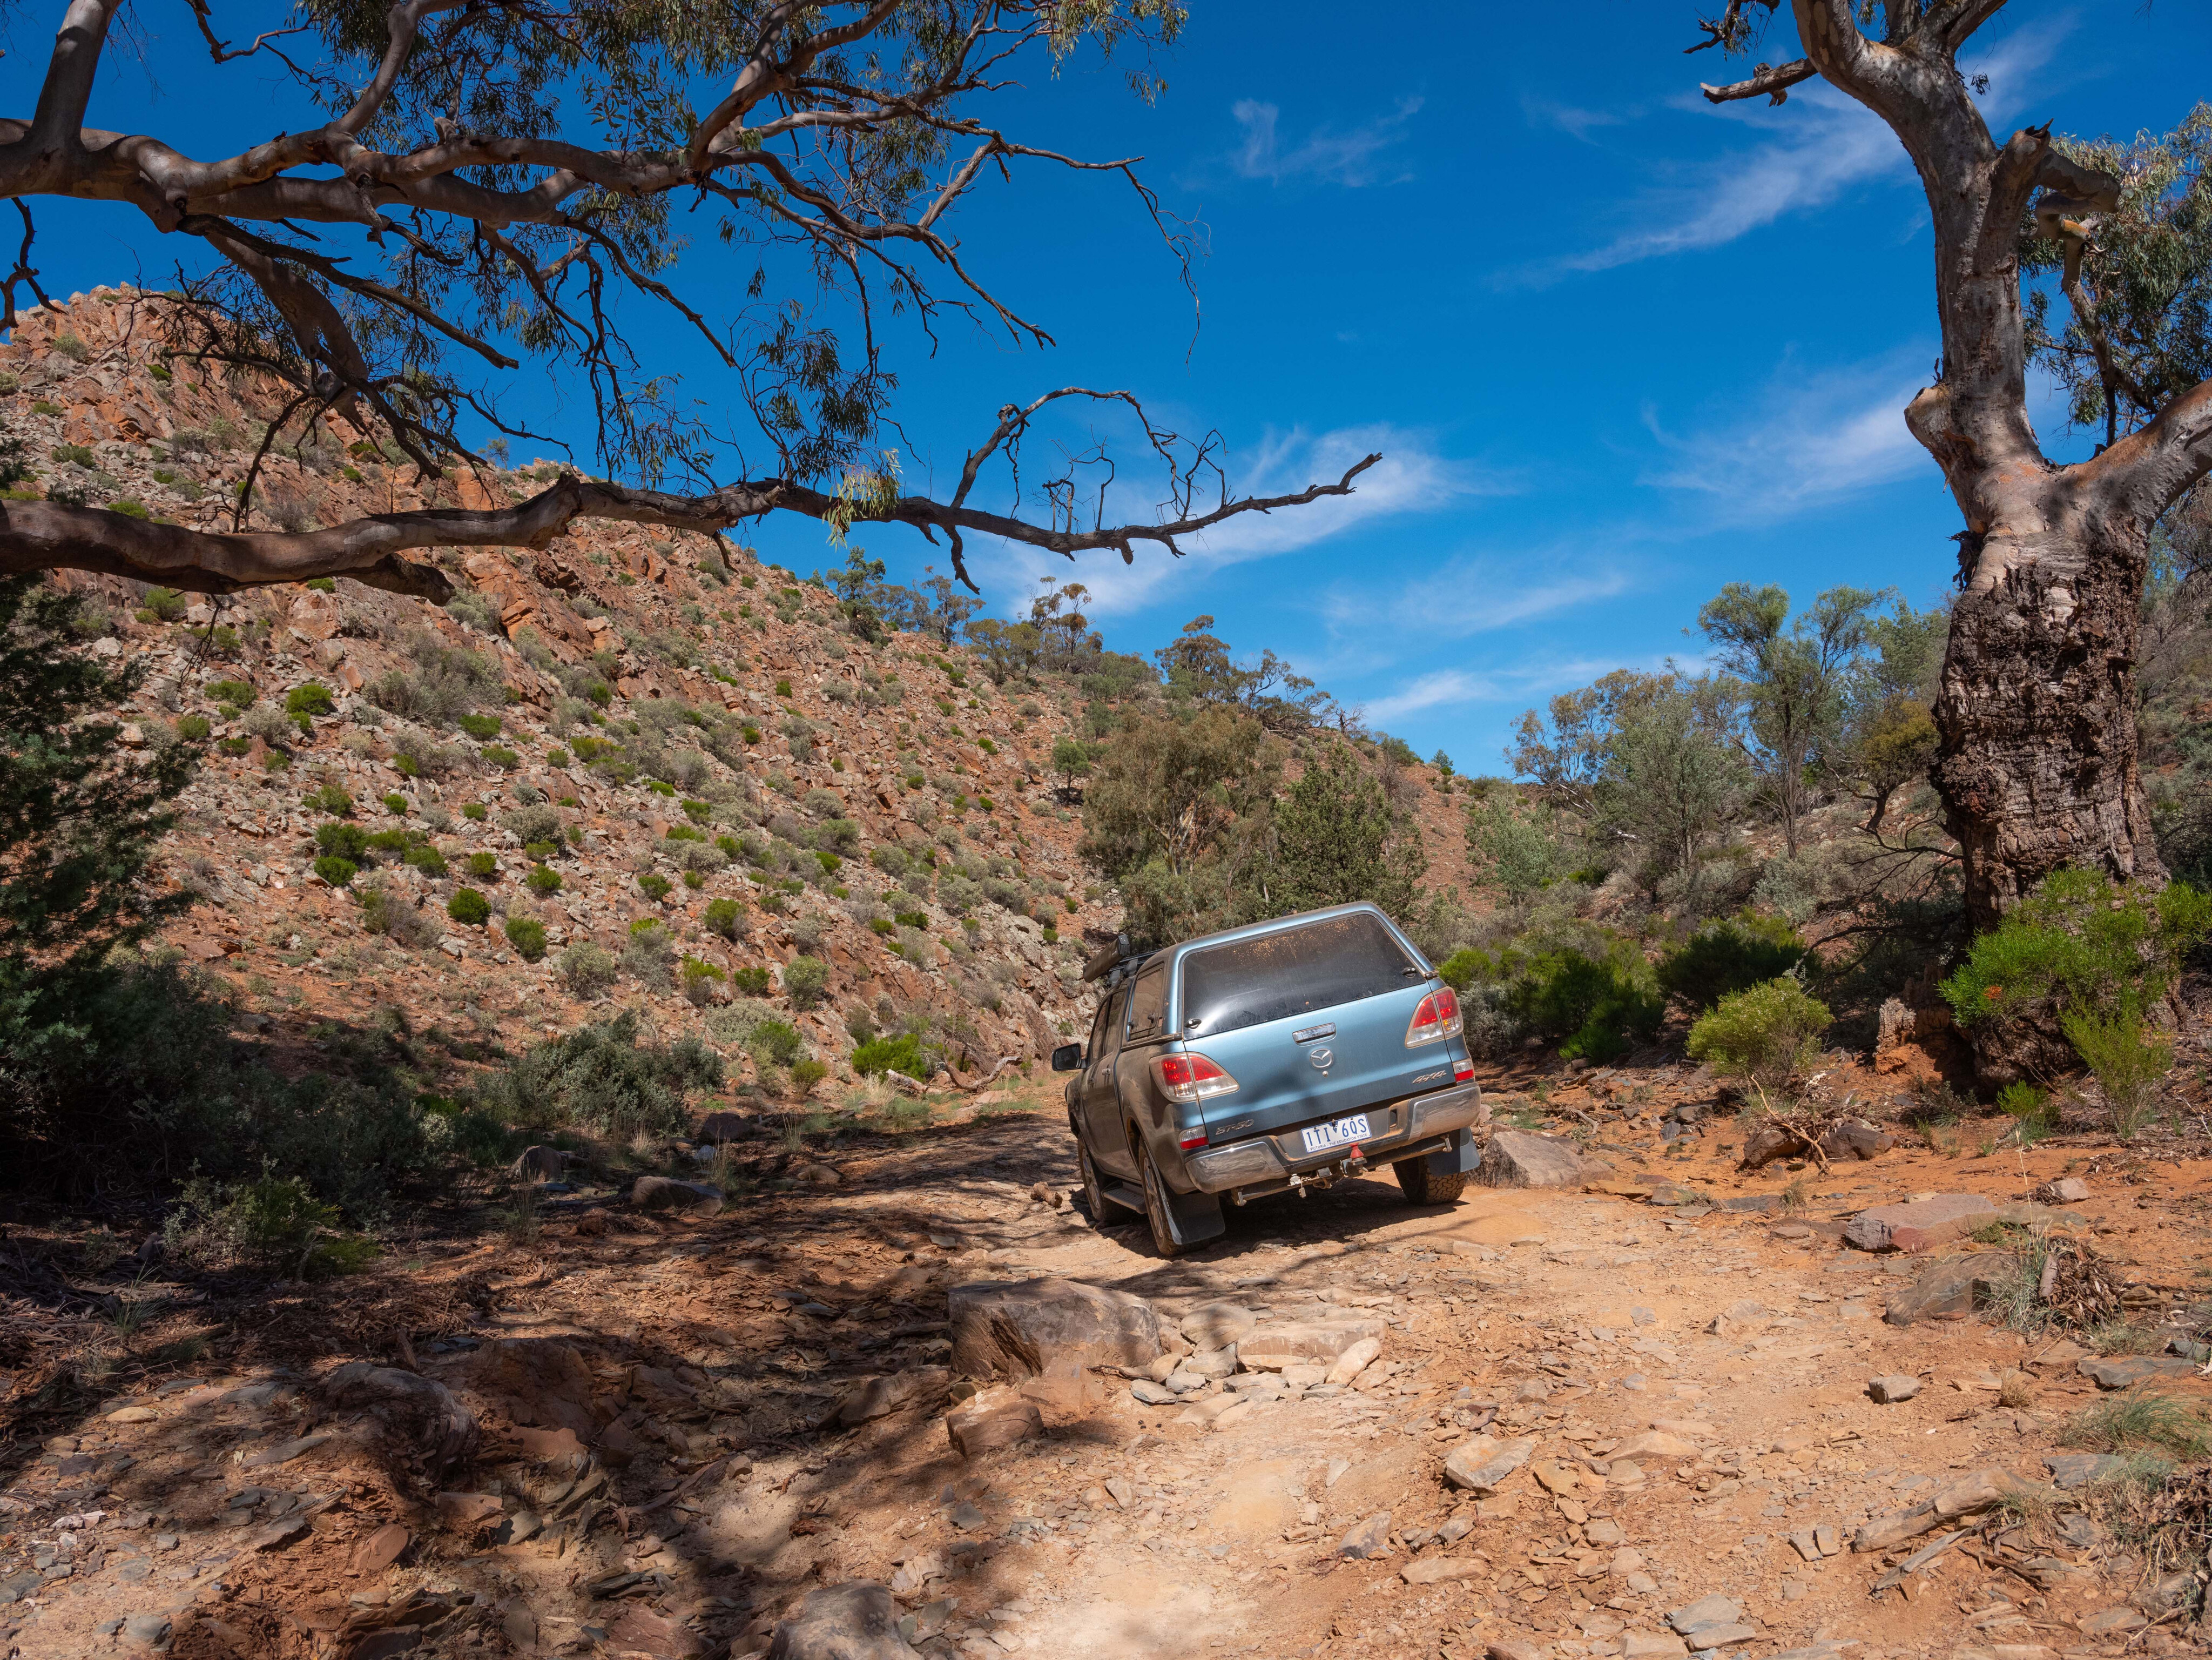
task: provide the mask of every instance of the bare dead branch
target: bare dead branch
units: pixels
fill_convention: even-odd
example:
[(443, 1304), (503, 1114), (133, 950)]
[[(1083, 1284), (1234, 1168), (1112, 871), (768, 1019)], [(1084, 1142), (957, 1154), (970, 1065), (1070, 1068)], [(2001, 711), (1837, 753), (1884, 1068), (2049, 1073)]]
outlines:
[(1816, 77), (1819, 72), (1808, 59), (1800, 58), (1778, 66), (1756, 64), (1753, 76), (1744, 81), (1723, 86), (1701, 83), (1700, 90), (1708, 101), (1717, 105), (1764, 95), (1775, 106), (1786, 102), (1788, 88)]

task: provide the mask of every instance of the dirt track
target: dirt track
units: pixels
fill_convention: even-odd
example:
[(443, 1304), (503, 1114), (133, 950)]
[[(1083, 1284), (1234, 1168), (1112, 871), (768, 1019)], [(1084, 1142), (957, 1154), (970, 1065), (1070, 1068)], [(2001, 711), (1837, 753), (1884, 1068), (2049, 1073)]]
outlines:
[[(611, 1204), (551, 1221), (536, 1244), (438, 1243), (332, 1288), (278, 1294), (242, 1349), (289, 1361), (207, 1371), (110, 1400), (6, 1485), (0, 1638), (27, 1660), (130, 1651), (167, 1620), (178, 1656), (520, 1652), (750, 1654), (798, 1592), (854, 1578), (888, 1582), (942, 1651), (975, 1655), (1432, 1654), (1528, 1642), (1560, 1656), (1678, 1654), (1665, 1614), (1717, 1592), (1751, 1630), (1727, 1650), (1753, 1659), (1834, 1641), (1854, 1660), (1978, 1649), (2012, 1660), (2119, 1645), (2144, 1617), (2123, 1612), (2107, 1638), (2074, 1624), (2138, 1590), (2138, 1563), (2067, 1500), (1964, 1542), (1905, 1587), (1869, 1596), (1893, 1554), (1850, 1551), (1852, 1529), (1984, 1466), (2044, 1482), (2063, 1423), (2096, 1395), (2072, 1345), (1966, 1322), (1892, 1328), (1882, 1310), (1921, 1263), (1838, 1250), (1833, 1218), (1917, 1190), (1966, 1190), (2010, 1201), (2081, 1158), (2059, 1150), (1965, 1160), (1908, 1148), (1805, 1179), (1811, 1203), (1790, 1218), (1715, 1211), (1690, 1219), (1619, 1195), (1475, 1189), (1449, 1210), (1411, 1211), (1386, 1178), (1232, 1213), (1227, 1237), (1185, 1262), (1158, 1261), (1138, 1227), (1094, 1229), (1081, 1212), (1065, 1126), (1046, 1106), (890, 1140), (842, 1161), (836, 1185), (764, 1195), (708, 1221), (653, 1220)], [(1169, 1315), (1225, 1298), (1279, 1319), (1346, 1304), (1386, 1318), (1383, 1363), (1343, 1393), (1255, 1404), (1209, 1431), (1103, 1378), (1087, 1396), (1041, 1389), (1046, 1437), (967, 1462), (947, 1442), (940, 1395), (854, 1429), (818, 1428), (856, 1377), (946, 1364), (945, 1285), (1054, 1274), (1140, 1293)], [(445, 1380), (476, 1410), (486, 1442), (476, 1462), (436, 1479), (405, 1462), (412, 1432), (327, 1406), (319, 1379), (356, 1352)], [(2158, 1220), (2135, 1208), (2147, 1171), (2100, 1169), (2080, 1215), (2108, 1252), (2136, 1244), (2139, 1281), (2186, 1286), (2204, 1164), (2157, 1168)], [(1534, 1438), (1529, 1464), (1479, 1501), (1443, 1480), (1443, 1459), (1496, 1404), (1495, 1436)], [(1736, 1186), (1717, 1134), (1650, 1165), (1726, 1196), (1799, 1182), (1778, 1165)], [(1356, 1561), (1336, 1552), (1346, 1532), (1387, 1511), (1388, 1554)], [(397, 1523), (409, 1535), (395, 1564), (352, 1570), (374, 1530)], [(1915, 1400), (1876, 1406), (1867, 1380), (1899, 1372), (1926, 1380)], [(1470, 1578), (1409, 1585), (1409, 1565), (1471, 1558)], [(1619, 1131), (1622, 1170), (1646, 1153), (1647, 1125)], [(1792, 1545), (1820, 1527), (1838, 1529), (1837, 1554)], [(1999, 1380), (2017, 1368), (2026, 1406), (1999, 1406)], [(2134, 1633), (2138, 1654), (2171, 1642), (2156, 1625)], [(1658, 1423), (1657, 1450), (1613, 1456)], [(1464, 1536), (1424, 1540), (1458, 1515)]]

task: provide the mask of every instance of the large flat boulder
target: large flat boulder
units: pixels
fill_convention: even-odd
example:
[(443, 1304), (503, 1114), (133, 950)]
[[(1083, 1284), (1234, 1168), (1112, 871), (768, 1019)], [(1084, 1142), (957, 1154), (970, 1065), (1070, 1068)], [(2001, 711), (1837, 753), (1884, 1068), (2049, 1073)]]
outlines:
[(1969, 1194), (1948, 1194), (1869, 1208), (1855, 1217), (1844, 1231), (1846, 1243), (1868, 1251), (1918, 1252), (1960, 1239), (1985, 1224), (1998, 1219), (1997, 1207), (1983, 1195)]
[(1370, 1340), (1380, 1342), (1387, 1329), (1382, 1321), (1368, 1316), (1307, 1321), (1261, 1322), (1237, 1343), (1237, 1358), (1243, 1369), (1255, 1371), (1280, 1371), (1291, 1365), (1332, 1366), (1357, 1345)]
[(2106, 1358), (2087, 1357), (2077, 1363), (2077, 1371), (2105, 1390), (2123, 1389), (2150, 1379), (2194, 1376), (2199, 1370), (2195, 1361), (2180, 1357), (2138, 1355)]
[(1016, 1382), (1036, 1376), (1081, 1377), (1093, 1365), (1144, 1367), (1161, 1353), (1161, 1324), (1152, 1304), (1133, 1295), (1058, 1278), (1042, 1278), (1017, 1282), (978, 1281), (951, 1288), (948, 1298), (955, 1371), (974, 1378)]
[(1585, 1178), (1584, 1163), (1571, 1142), (1525, 1131), (1498, 1129), (1492, 1132), (1474, 1177), (1479, 1184), (1493, 1187), (1542, 1188), (1579, 1187)]

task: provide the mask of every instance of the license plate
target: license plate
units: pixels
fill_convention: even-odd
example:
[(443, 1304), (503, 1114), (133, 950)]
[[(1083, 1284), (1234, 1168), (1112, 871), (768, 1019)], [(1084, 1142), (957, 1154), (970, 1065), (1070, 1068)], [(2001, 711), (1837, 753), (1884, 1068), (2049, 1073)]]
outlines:
[(1371, 1134), (1368, 1115), (1359, 1113), (1327, 1124), (1304, 1128), (1301, 1133), (1305, 1152), (1311, 1154), (1370, 1139)]

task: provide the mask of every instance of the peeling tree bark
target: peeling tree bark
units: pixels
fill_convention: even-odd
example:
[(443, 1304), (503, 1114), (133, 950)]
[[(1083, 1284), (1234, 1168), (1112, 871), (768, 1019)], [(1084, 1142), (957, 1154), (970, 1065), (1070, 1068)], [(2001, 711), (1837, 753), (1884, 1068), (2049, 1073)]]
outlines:
[[(1883, 39), (1863, 33), (1849, 0), (1790, 0), (1806, 60), (1705, 93), (1715, 102), (1772, 94), (1807, 66), (1884, 119), (1912, 158), (1931, 208), (1942, 355), (1937, 382), (1918, 392), (1905, 413), (1910, 429), (1941, 467), (1963, 517), (1960, 587), (1936, 710), (1941, 746), (1931, 775), (1962, 852), (1969, 924), (1984, 930), (2052, 871), (2068, 864), (2096, 867), (2123, 881), (2164, 884), (2137, 763), (2135, 662), (2150, 530), (2156, 517), (2212, 467), (2212, 382), (2185, 392), (2148, 425), (2082, 464), (2062, 466), (2045, 457), (2027, 416), (2019, 243), (2032, 208), (2054, 225), (2096, 210), (2117, 185), (2056, 155), (2047, 127), (2019, 130), (2000, 146), (1990, 135), (1954, 62), (1958, 50), (2004, 0), (1888, 4)], [(1735, 27), (1746, 0), (1736, 0), (1717, 29)]]

